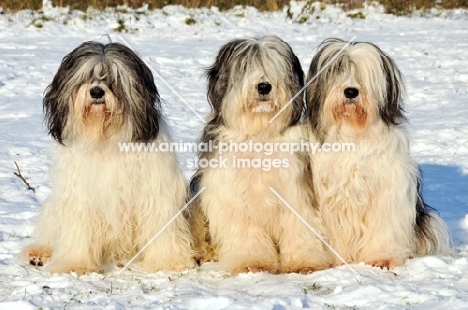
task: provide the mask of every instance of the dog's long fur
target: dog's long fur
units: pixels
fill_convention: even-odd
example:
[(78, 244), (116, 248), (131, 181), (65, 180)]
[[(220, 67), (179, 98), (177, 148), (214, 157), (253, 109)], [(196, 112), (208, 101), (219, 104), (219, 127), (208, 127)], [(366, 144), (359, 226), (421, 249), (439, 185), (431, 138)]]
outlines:
[[(52, 195), (45, 201), (33, 234), (35, 241), (23, 251), (31, 264), (41, 266), (51, 272), (75, 272), (79, 274), (101, 271), (107, 264), (125, 263), (155, 235), (187, 201), (187, 186), (173, 153), (127, 152), (119, 150), (119, 143), (132, 142), (160, 143), (169, 141), (168, 128), (161, 117), (159, 96), (150, 70), (135, 53), (123, 45), (116, 43), (103, 44), (96, 42), (85, 42), (64, 58), (52, 82), (46, 90), (43, 102), (49, 132), (58, 143), (57, 159), (51, 168)], [(141, 267), (148, 271), (167, 270), (182, 270), (193, 266), (190, 245), (190, 233), (187, 221), (179, 216), (139, 257)]]
[[(319, 203), (320, 212), (328, 229), (328, 237), (333, 247), (349, 262), (364, 262), (371, 265), (389, 268), (404, 264), (405, 258), (448, 250), (450, 239), (447, 228), (443, 221), (426, 206), (420, 194), (421, 177), (417, 163), (410, 154), (406, 120), (403, 114), (402, 103), (405, 93), (405, 86), (400, 72), (391, 58), (374, 44), (363, 42), (352, 43), (345, 48), (346, 42), (338, 39), (328, 39), (321, 44), (311, 63), (308, 75), (308, 81), (315, 77), (306, 90), (307, 113), (310, 130), (310, 140), (320, 143), (355, 143), (355, 152), (317, 153), (311, 156), (314, 184)], [(336, 264), (342, 263), (336, 259)]]
[[(303, 153), (292, 154), (277, 152), (269, 156), (263, 153), (230, 151), (221, 155), (227, 159), (227, 168), (200, 168), (192, 180), (195, 190), (205, 187), (192, 211), (192, 226), (198, 257), (202, 261), (219, 257), (220, 266), (233, 274), (250, 271), (287, 272), (307, 272), (329, 267), (331, 259), (318, 238), (304, 225), (268, 188), (273, 188), (319, 232), (323, 232), (322, 225), (317, 213), (311, 182), (312, 178), (307, 155)], [(215, 145), (222, 142), (299, 142), (306, 137), (306, 132), (299, 122), (304, 105), (301, 93), (270, 125), (269, 120), (297, 94), (304, 84), (303, 73), (299, 61), (288, 44), (273, 35), (258, 39), (236, 39), (221, 47), (214, 63), (206, 72), (208, 83), (208, 99), (213, 109), (211, 119), (204, 129), (200, 142), (212, 141)], [(236, 158), (253, 159), (280, 158), (289, 161), (289, 168), (273, 168), (269, 171), (253, 168), (232, 168)], [(201, 159), (219, 158), (219, 151), (199, 153)], [(267, 95), (261, 93), (261, 82), (272, 86)]]

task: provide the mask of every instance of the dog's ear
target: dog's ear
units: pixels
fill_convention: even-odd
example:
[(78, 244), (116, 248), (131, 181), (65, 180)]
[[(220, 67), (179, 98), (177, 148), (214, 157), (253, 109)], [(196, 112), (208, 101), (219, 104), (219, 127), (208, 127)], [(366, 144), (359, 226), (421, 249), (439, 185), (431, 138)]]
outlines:
[[(62, 134), (67, 123), (67, 119), (69, 114), (69, 105), (66, 103), (60, 102), (60, 91), (62, 82), (59, 78), (54, 78), (52, 82), (46, 89), (44, 94), (43, 103), (43, 107), (45, 114), (45, 120), (48, 130), (48, 132), (55, 140), (61, 144), (64, 144)], [(60, 74), (60, 71), (56, 74)]]
[(64, 57), (52, 82), (46, 89), (44, 93), (43, 103), (43, 107), (45, 114), (45, 121), (50, 135), (61, 144), (64, 144), (64, 132), (67, 125), (67, 121), (69, 117), (70, 109), (73, 103), (73, 91), (69, 84), (72, 77), (76, 71), (81, 65), (86, 58), (93, 50), (92, 46), (98, 45), (101, 43), (91, 42), (85, 42)]
[[(155, 139), (158, 135), (161, 115), (161, 106), (159, 93), (155, 84), (153, 75), (150, 69), (138, 55), (129, 48), (122, 44), (118, 43), (109, 43), (104, 48), (105, 55), (118, 60), (123, 63), (123, 67), (118, 69), (118, 77), (114, 80), (117, 84), (115, 90), (119, 99), (125, 101), (125, 107), (133, 123), (132, 141), (139, 142), (148, 142)], [(121, 75), (127, 74), (126, 80), (131, 84), (129, 88), (119, 84), (123, 83)], [(125, 93), (122, 89), (130, 89), (131, 93)], [(111, 65), (119, 66), (117, 61)]]
[(388, 55), (379, 48), (373, 44), (369, 43), (380, 53), (382, 69), (386, 79), (385, 102), (379, 106), (379, 113), (382, 120), (389, 126), (399, 124), (399, 120), (404, 119), (402, 103), (405, 95), (405, 87), (402, 75), (395, 63)]
[(215, 115), (220, 115), (221, 111), (222, 101), (226, 94), (229, 83), (231, 64), (230, 64), (233, 54), (239, 45), (243, 43), (246, 40), (238, 39), (227, 43), (221, 47), (215, 60), (214, 64), (205, 70), (205, 74), (207, 78), (207, 97)]
[(324, 93), (323, 92), (325, 86), (321, 84), (325, 83), (319, 73), (323, 62), (321, 59), (324, 52), (326, 46), (320, 45), (317, 53), (312, 59), (308, 72), (306, 81), (309, 83), (306, 89), (306, 110), (307, 108), (306, 117), (309, 123), (313, 132), (318, 134), (320, 125), (320, 120)]
[(312, 59), (309, 69), (306, 81), (308, 84), (306, 91), (306, 105), (307, 109), (306, 118), (310, 125), (313, 132), (319, 137), (323, 134), (320, 132), (322, 109), (323, 111), (323, 104), (325, 100), (327, 85), (330, 73), (338, 68), (335, 67), (323, 68), (336, 59), (339, 49), (334, 50), (330, 50), (332, 45), (344, 45), (346, 41), (336, 38), (328, 38), (319, 44), (317, 48), (317, 52)]
[(306, 112), (306, 106), (304, 100), (304, 92), (302, 89), (304, 86), (304, 73), (300, 62), (297, 56), (293, 52), (289, 45), (291, 55), (290, 56), (292, 60), (292, 71), (293, 77), (292, 82), (293, 92), (293, 96), (298, 96), (294, 99), (293, 104), (291, 119), (290, 124), (291, 126), (297, 124), (300, 120), (303, 113)]

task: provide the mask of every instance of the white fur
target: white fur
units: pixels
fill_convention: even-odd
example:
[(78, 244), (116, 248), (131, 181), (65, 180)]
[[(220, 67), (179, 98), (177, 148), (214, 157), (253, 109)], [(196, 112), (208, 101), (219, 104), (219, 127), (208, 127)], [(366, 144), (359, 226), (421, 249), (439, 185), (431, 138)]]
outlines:
[[(156, 234), (185, 203), (186, 195), (186, 184), (173, 153), (120, 152), (117, 141), (111, 140), (91, 147), (86, 143), (78, 143), (71, 146), (59, 146), (56, 162), (51, 168), (52, 195), (45, 201), (33, 235), (35, 246), (49, 248), (52, 252), (52, 259), (45, 265), (45, 269), (51, 272), (64, 272), (75, 271), (79, 273), (98, 271), (105, 264), (125, 263)], [(188, 225), (182, 217), (178, 217), (142, 254), (139, 260), (144, 270), (155, 271), (163, 269), (179, 271), (193, 266), (190, 256), (190, 241)], [(154, 143), (169, 142), (165, 130), (161, 127), (158, 139)]]
[[(337, 136), (328, 136), (326, 142), (355, 142), (355, 152), (349, 153), (342, 152), (332, 153), (317, 152), (311, 159), (315, 187), (322, 217), (328, 230), (328, 237), (333, 247), (349, 262), (365, 262), (372, 265), (384, 260), (392, 260), (392, 265), (401, 265), (405, 259), (413, 254), (416, 248), (414, 225), (416, 214), (415, 208), (417, 195), (416, 186), (418, 172), (416, 163), (410, 158), (406, 134), (403, 128), (390, 129), (381, 123), (372, 129), (368, 136), (362, 139), (352, 140)], [(342, 263), (336, 258), (337, 265)]]
[[(389, 268), (403, 264), (408, 257), (447, 250), (449, 241), (448, 231), (442, 220), (436, 215), (417, 211), (416, 206), (419, 198), (418, 185), (420, 178), (418, 165), (410, 154), (406, 121), (401, 112), (401, 100), (404, 95), (404, 85), (400, 73), (390, 58), (374, 45), (367, 43), (357, 43), (342, 50), (340, 56), (333, 58), (347, 44), (339, 40), (325, 42), (312, 62), (309, 78), (324, 66), (330, 66), (308, 87), (307, 98), (309, 109), (310, 141), (321, 143), (354, 143), (355, 152), (317, 152), (311, 156), (314, 186), (317, 194), (320, 212), (327, 228), (330, 243), (347, 262), (354, 263), (364, 262), (371, 265)], [(345, 93), (347, 88), (356, 88), (360, 93), (354, 98), (346, 98)], [(422, 224), (417, 224), (418, 215), (427, 220)], [(342, 263), (336, 258), (335, 264)]]
[[(233, 273), (262, 270), (272, 272), (306, 272), (329, 267), (330, 257), (318, 238), (270, 191), (269, 187), (274, 188), (302, 217), (306, 221), (320, 233), (324, 234), (323, 225), (315, 207), (313, 195), (304, 183), (304, 162), (299, 159), (298, 154), (291, 155), (282, 151), (268, 156), (262, 153), (251, 153), (231, 152), (221, 155), (228, 159), (227, 168), (221, 169), (204, 169), (201, 185), (207, 189), (200, 195), (201, 204), (209, 222), (209, 227), (215, 244), (219, 245), (219, 259), (221, 267)], [(269, 172), (256, 168), (233, 168), (232, 159), (250, 159), (258, 158), (262, 160), (266, 158), (287, 160), (288, 166), (284, 168), (272, 168)], [(304, 137), (301, 127), (295, 126), (287, 129), (285, 133), (269, 139), (268, 142), (298, 142)], [(238, 142), (245, 141), (246, 137), (223, 127), (221, 134), (226, 142), (231, 140)], [(254, 142), (267, 142), (251, 136)]]
[[(219, 261), (222, 268), (234, 274), (247, 271), (290, 272), (306, 272), (327, 268), (330, 264), (330, 257), (319, 239), (270, 191), (269, 187), (273, 188), (316, 230), (323, 233), (323, 226), (317, 212), (313, 192), (308, 183), (311, 179), (307, 155), (303, 153), (276, 152), (270, 155), (260, 152), (232, 152), (221, 154), (227, 161), (227, 168), (211, 168), (201, 169), (200, 187), (207, 187), (200, 195), (200, 204), (207, 218), (213, 242), (219, 249)], [(297, 59), (287, 44), (275, 37), (265, 37), (258, 40), (250, 39), (234, 41), (224, 46), (222, 50), (237, 46), (230, 57), (218, 59), (208, 77), (228, 76), (225, 94), (221, 99), (211, 93), (222, 81), (209, 80), (209, 97), (217, 115), (212, 119), (216, 121), (221, 117), (222, 123), (210, 123), (205, 130), (205, 137), (213, 137), (217, 143), (272, 143), (277, 142), (298, 143), (306, 138), (307, 133), (301, 124), (290, 124), (294, 108), (300, 113), (303, 105), (302, 96), (284, 110), (272, 123), (267, 123), (296, 93), (302, 86), (299, 81), (303, 74)], [(260, 168), (234, 168), (233, 162), (239, 159), (256, 160), (273, 159), (287, 162), (286, 166), (266, 171)], [(257, 87), (260, 83), (269, 83), (272, 90), (267, 94), (261, 94)], [(208, 158), (218, 158), (220, 154), (216, 151)]]
[[(159, 96), (152, 80), (151, 72), (133, 52), (124, 46), (114, 43), (104, 46), (95, 42), (86, 42), (66, 56), (53, 82), (47, 89), (44, 104), (50, 132), (59, 143), (57, 157), (51, 168), (52, 195), (45, 200), (33, 234), (34, 242), (22, 252), (32, 265), (44, 266), (45, 270), (55, 273), (74, 272), (79, 274), (102, 271), (108, 265), (123, 264), (128, 261), (185, 205), (188, 194), (186, 182), (179, 167), (174, 153), (165, 152), (126, 152), (120, 150), (119, 143), (138, 142), (138, 136), (145, 136), (145, 129), (152, 128), (152, 138), (146, 143), (169, 143), (168, 129), (159, 112)], [(181, 271), (194, 265), (190, 246), (191, 240), (188, 222), (180, 215), (144, 250), (137, 260), (142, 268), (149, 271), (168, 270)], [(102, 97), (92, 96), (92, 90), (98, 86), (103, 92)]]

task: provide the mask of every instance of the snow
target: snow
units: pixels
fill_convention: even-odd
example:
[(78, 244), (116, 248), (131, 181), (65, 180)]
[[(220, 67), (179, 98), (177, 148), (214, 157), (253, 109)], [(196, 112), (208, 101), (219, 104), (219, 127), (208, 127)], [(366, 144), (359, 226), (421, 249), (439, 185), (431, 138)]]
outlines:
[[(466, 309), (468, 304), (468, 56), (468, 12), (463, 10), (437, 11), (406, 17), (386, 16), (380, 6), (371, 6), (364, 10), (365, 19), (351, 19), (341, 10), (331, 6), (318, 7), (306, 22), (298, 23), (303, 3), (292, 3), (292, 19), (286, 18), (286, 12), (261, 13), (250, 7), (238, 7), (222, 13), (216, 8), (195, 10), (172, 6), (156, 11), (121, 9), (99, 13), (90, 9), (85, 13), (46, 6), (42, 12), (1, 13), (0, 21), (0, 309), (72, 308), (81, 309), (297, 309), (302, 308), (325, 309), (354, 309), (361, 308), (384, 309)], [(404, 266), (388, 271), (359, 264), (353, 266), (357, 275), (345, 266), (305, 275), (292, 274), (274, 275), (263, 273), (231, 276), (219, 270), (218, 264), (210, 263), (182, 273), (160, 272), (151, 274), (132, 269), (116, 276), (117, 267), (104, 274), (90, 274), (78, 277), (74, 274), (52, 275), (28, 265), (18, 257), (19, 250), (28, 243), (42, 201), (51, 193), (48, 172), (54, 153), (54, 142), (47, 134), (43, 123), (42, 100), (43, 91), (53, 78), (63, 56), (84, 41), (92, 40), (108, 41), (102, 34), (108, 34), (113, 41), (126, 41), (141, 55), (159, 76), (154, 79), (164, 100), (163, 107), (175, 141), (193, 142), (199, 135), (204, 124), (191, 110), (161, 79), (167, 82), (203, 118), (209, 113), (203, 69), (211, 64), (219, 47), (229, 40), (238, 37), (274, 34), (290, 43), (306, 72), (317, 45), (324, 39), (330, 37), (374, 42), (391, 55), (402, 71), (407, 83), (408, 97), (405, 108), (411, 125), (412, 152), (422, 167), (425, 199), (436, 208), (449, 226), (454, 239), (455, 253), (445, 256), (430, 256), (408, 260)], [(187, 178), (193, 173), (185, 163), (195, 154), (179, 153), (179, 159)], [(27, 190), (25, 184), (13, 174), (16, 170), (14, 162), (18, 163), (22, 174), (36, 191)], [(122, 20), (127, 32), (114, 32)], [(186, 25), (187, 18), (195, 20), (195, 24)]]

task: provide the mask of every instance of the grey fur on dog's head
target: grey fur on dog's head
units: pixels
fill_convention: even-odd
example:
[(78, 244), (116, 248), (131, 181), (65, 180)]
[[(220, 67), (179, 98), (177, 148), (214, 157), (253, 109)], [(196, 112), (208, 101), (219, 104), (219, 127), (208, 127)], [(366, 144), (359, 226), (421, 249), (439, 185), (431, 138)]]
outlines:
[[(48, 130), (52, 137), (63, 145), (68, 141), (79, 139), (79, 135), (87, 125), (85, 120), (89, 113), (101, 114), (98, 126), (104, 136), (107, 128), (113, 127), (113, 135), (116, 131), (122, 134), (124, 139), (147, 142), (157, 137), (159, 129), (160, 117), (160, 98), (150, 70), (140, 58), (130, 49), (122, 44), (116, 43), (103, 44), (91, 41), (83, 43), (63, 58), (62, 62), (52, 82), (45, 91), (43, 103)], [(92, 87), (97, 87), (104, 91), (104, 96), (97, 101), (89, 93)]]

